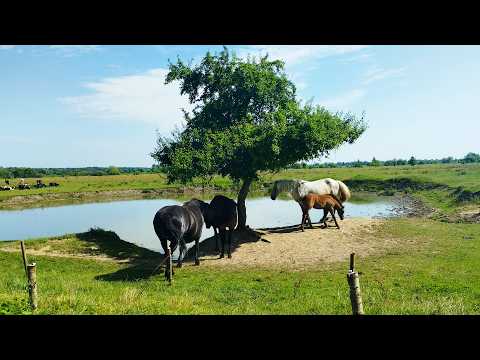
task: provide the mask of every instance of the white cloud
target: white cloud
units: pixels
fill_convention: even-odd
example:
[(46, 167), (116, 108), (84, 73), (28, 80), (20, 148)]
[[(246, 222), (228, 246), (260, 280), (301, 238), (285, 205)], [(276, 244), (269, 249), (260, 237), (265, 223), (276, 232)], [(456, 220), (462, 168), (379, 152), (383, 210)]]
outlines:
[(376, 81), (385, 79), (390, 77), (401, 76), (403, 75), (406, 69), (406, 67), (396, 68), (390, 69), (386, 69), (375, 67), (372, 68), (366, 72), (365, 77), (363, 84), (366, 85)]
[(0, 45), (0, 50), (8, 50), (12, 49), (16, 47), (16, 45)]
[(366, 89), (359, 88), (347, 92), (338, 96), (321, 100), (318, 102), (320, 105), (332, 110), (343, 109), (346, 107), (350, 106), (357, 102), (364, 97), (367, 93)]
[(363, 53), (343, 60), (343, 62), (347, 63), (352, 62), (364, 62), (372, 60), (372, 54), (370, 53)]
[(268, 54), (270, 60), (284, 60), (286, 71), (292, 81), (296, 84), (298, 89), (301, 90), (308, 88), (308, 82), (309, 74), (318, 67), (318, 60), (330, 57), (354, 53), (367, 48), (367, 46), (361, 45), (254, 45), (242, 47), (237, 51), (238, 56), (245, 59), (248, 55), (258, 57)]
[(49, 48), (58, 52), (62, 55), (66, 57), (69, 57), (81, 54), (88, 53), (100, 50), (102, 46), (98, 45), (50, 45)]
[(280, 59), (284, 61), (287, 67), (289, 67), (324, 58), (334, 56), (355, 52), (366, 48), (368, 46), (360, 45), (255, 45), (240, 49), (238, 56), (245, 57), (249, 54), (257, 56), (268, 54), (270, 59)]
[(141, 74), (107, 78), (102, 79), (96, 82), (87, 83), (84, 86), (92, 91), (93, 94), (61, 98), (60, 101), (68, 105), (85, 118), (131, 121), (138, 121), (156, 125), (161, 133), (165, 134), (173, 130), (176, 125), (180, 125), (183, 121), (183, 115), (180, 108), (191, 109), (188, 99), (180, 94), (178, 83), (164, 84), (168, 70), (159, 68), (151, 70)]

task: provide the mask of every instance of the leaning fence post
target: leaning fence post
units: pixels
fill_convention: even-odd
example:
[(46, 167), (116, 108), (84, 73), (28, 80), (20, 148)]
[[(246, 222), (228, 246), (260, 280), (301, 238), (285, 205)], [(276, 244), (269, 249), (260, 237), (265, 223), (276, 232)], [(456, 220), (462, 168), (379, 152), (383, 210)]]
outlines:
[(37, 295), (37, 291), (36, 270), (36, 263), (32, 263), (27, 265), (28, 275), (28, 286), (30, 302), (32, 309), (33, 310), (37, 309), (38, 304)]
[(171, 285), (172, 281), (172, 258), (171, 249), (169, 245), (167, 249), (168, 263), (168, 277), (169, 285)]
[(359, 273), (354, 271), (355, 262), (355, 258), (354, 260), (355, 253), (350, 254), (350, 268), (347, 274), (347, 279), (350, 289), (350, 298), (352, 307), (352, 311), (353, 315), (362, 315), (364, 314), (360, 288), (359, 277)]
[(25, 273), (27, 280), (28, 280), (27, 262), (26, 253), (24, 243), (23, 241), (20, 241), (21, 248), (23, 261)]

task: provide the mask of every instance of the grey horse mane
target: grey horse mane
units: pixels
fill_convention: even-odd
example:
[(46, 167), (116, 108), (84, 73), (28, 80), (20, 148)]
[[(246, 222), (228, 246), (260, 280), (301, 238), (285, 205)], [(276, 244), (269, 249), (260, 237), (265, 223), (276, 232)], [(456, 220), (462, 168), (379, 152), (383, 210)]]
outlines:
[(303, 180), (294, 179), (292, 180), (279, 180), (275, 181), (274, 186), (274, 192), (275, 190), (277, 195), (278, 195), (283, 192), (289, 192), (291, 195), (293, 192)]

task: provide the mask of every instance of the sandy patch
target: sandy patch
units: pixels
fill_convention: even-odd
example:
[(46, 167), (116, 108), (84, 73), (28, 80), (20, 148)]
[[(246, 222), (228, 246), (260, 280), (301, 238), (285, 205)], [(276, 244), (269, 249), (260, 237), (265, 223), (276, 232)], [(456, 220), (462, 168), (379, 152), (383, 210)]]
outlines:
[(359, 258), (382, 252), (395, 246), (397, 242), (392, 239), (379, 238), (375, 236), (376, 229), (386, 220), (362, 218), (351, 218), (340, 222), (340, 230), (331, 225), (326, 229), (321, 228), (319, 224), (314, 224), (314, 229), (306, 228), (304, 232), (295, 227), (286, 227), (260, 231), (262, 240), (257, 241), (241, 238), (239, 233), (234, 235), (232, 247), (232, 258), (219, 259), (218, 253), (215, 252), (213, 239), (208, 239), (201, 244), (200, 253), (201, 266), (234, 266), (247, 267), (290, 268), (301, 269), (323, 263), (329, 263), (347, 260), (352, 252), (356, 253)]

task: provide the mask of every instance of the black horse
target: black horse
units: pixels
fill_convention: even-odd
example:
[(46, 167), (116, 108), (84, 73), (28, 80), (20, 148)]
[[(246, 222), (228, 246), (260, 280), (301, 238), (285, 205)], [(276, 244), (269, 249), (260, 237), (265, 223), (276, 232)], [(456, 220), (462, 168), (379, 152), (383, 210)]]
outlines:
[[(195, 264), (198, 265), (200, 264), (198, 256), (199, 246), (199, 240), (201, 236), (203, 227), (205, 214), (208, 208), (208, 204), (200, 200), (193, 199), (180, 206), (176, 205), (170, 206), (165, 206), (156, 212), (153, 222), (154, 229), (161, 243), (163, 249), (166, 257), (168, 246), (167, 241), (170, 241), (171, 255), (175, 251), (178, 245), (180, 245), (180, 253), (177, 262), (178, 267), (182, 267), (183, 258), (187, 250), (186, 244), (195, 241)], [(168, 278), (169, 264), (165, 271), (165, 276)]]
[(205, 223), (207, 228), (213, 227), (214, 229), (216, 245), (216, 249), (218, 250), (218, 237), (217, 230), (219, 231), (222, 242), (222, 248), (220, 258), (224, 258), (224, 254), (226, 238), (228, 237), (228, 258), (231, 258), (231, 252), (232, 234), (238, 223), (238, 211), (236, 201), (222, 195), (216, 195), (209, 204), (205, 218)]

